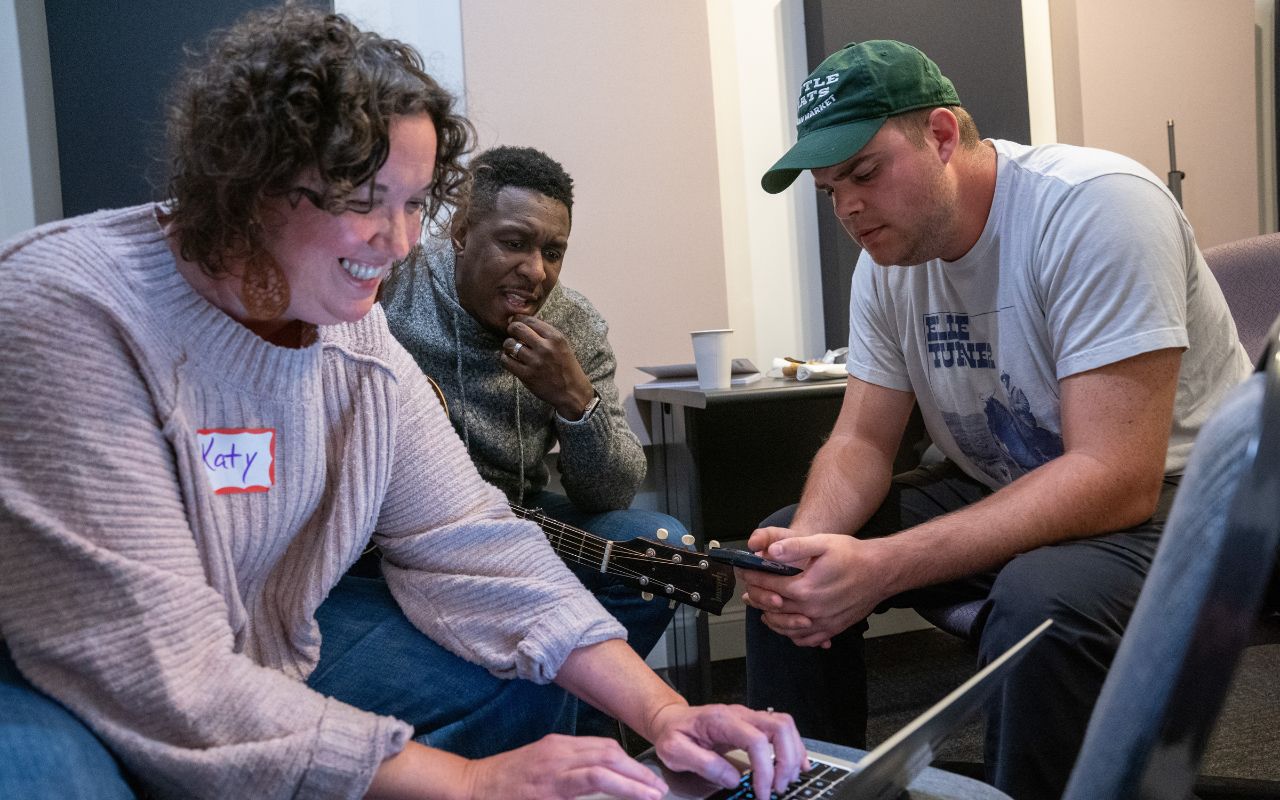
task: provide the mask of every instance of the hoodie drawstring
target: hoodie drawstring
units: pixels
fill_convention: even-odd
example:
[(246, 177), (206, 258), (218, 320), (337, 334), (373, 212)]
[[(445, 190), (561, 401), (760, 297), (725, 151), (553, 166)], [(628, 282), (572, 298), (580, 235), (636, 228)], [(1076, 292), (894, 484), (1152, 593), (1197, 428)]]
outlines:
[(460, 409), (463, 431), (464, 447), (470, 456), (469, 429), (467, 418), (468, 404), (466, 390), (466, 383), (463, 378), (462, 350), (460, 340), (460, 333), (457, 313), (453, 312), (451, 316), (454, 339), (455, 359), (455, 374), (461, 397)]
[(525, 482), (524, 465), (525, 453), (522, 427), (520, 393), (519, 389), (520, 385), (519, 381), (513, 373), (512, 378), (515, 401), (515, 417), (517, 440), (519, 444), (519, 488), (517, 505), (524, 506), (524, 486)]
[[(467, 391), (463, 373), (463, 360), (458, 316), (455, 311), (451, 316), (454, 340), (455, 358), (455, 375), (460, 394), (460, 415), (462, 423), (464, 446), (469, 456), (470, 450)], [(511, 377), (515, 403), (515, 415), (516, 437), (519, 448), (519, 477), (517, 505), (524, 505), (525, 471), (524, 461), (525, 457), (524, 439), (522, 433), (521, 401), (519, 389), (519, 381), (513, 373)]]

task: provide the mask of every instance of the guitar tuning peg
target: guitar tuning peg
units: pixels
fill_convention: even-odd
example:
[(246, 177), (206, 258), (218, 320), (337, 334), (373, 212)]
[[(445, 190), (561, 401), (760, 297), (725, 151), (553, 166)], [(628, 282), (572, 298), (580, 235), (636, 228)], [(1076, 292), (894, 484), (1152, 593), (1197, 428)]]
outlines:
[(657, 539), (664, 541), (668, 538), (669, 534), (668, 530), (664, 528), (657, 528), (656, 535)]
[(641, 595), (642, 599), (646, 601), (650, 601), (654, 599), (653, 593), (647, 592), (642, 592)]
[(685, 533), (681, 538), (681, 543), (687, 546), (692, 546), (695, 542), (695, 537), (691, 534)]
[(708, 543), (708, 549), (717, 549), (721, 547), (720, 541), (712, 539)]

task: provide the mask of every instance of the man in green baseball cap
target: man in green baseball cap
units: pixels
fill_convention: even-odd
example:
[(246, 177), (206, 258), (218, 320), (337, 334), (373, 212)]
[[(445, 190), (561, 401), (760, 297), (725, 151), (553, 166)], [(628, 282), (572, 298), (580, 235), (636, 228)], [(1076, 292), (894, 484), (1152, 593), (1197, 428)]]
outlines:
[[(981, 139), (951, 82), (925, 54), (901, 41), (870, 41), (850, 45), (829, 56), (800, 87), (796, 144), (762, 176), (763, 189), (780, 193), (808, 169), (845, 230), (863, 249), (852, 279), (847, 395), (832, 435), (816, 457), (799, 504), (775, 513), (750, 537), (749, 549), (806, 569), (795, 578), (748, 572), (748, 702), (791, 712), (805, 736), (865, 746), (865, 677), (861, 635), (876, 609), (974, 604), (968, 632), (985, 664), (1049, 616), (1057, 622), (1009, 679), (988, 718), (986, 756), (989, 780), (1012, 797), (1060, 797), (1084, 734), (1088, 718), (1150, 563), (1203, 412), (1250, 372), (1227, 308), (1177, 203), (1157, 177), (1131, 159), (1101, 150)], [(890, 471), (910, 415), (917, 405), (941, 460), (896, 477)]]
[(851, 157), (866, 145), (890, 117), (919, 109), (962, 105), (953, 85), (930, 59), (914, 47), (897, 41), (878, 40), (848, 46), (828, 57), (801, 87), (797, 125), (798, 141), (762, 178), (762, 186), (768, 193), (778, 193), (787, 188), (802, 171), (837, 164)]

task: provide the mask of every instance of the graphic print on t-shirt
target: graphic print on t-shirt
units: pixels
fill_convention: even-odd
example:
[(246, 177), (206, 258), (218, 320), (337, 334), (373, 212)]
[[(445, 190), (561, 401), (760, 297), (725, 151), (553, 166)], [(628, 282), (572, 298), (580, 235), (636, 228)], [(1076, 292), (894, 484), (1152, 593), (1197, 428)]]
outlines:
[(960, 450), (970, 458), (976, 467), (1001, 484), (1006, 484), (1063, 453), (1061, 436), (1039, 423), (1031, 401), (1010, 375), (997, 366), (998, 355), (995, 345), (999, 310), (977, 314), (952, 311), (929, 312), (923, 315), (924, 338), (927, 348), (931, 391), (942, 418)]

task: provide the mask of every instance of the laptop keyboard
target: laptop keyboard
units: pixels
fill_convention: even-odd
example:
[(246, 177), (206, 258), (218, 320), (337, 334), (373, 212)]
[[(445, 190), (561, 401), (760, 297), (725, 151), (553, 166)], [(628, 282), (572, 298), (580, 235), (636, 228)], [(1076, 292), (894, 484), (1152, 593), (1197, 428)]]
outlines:
[[(797, 780), (789, 786), (783, 794), (770, 794), (770, 800), (798, 800), (804, 798), (834, 798), (837, 784), (851, 772), (847, 769), (815, 761), (811, 758), (811, 769), (802, 772)], [(737, 787), (722, 790), (710, 796), (707, 800), (757, 800), (758, 797), (751, 785), (752, 772), (744, 773)]]

